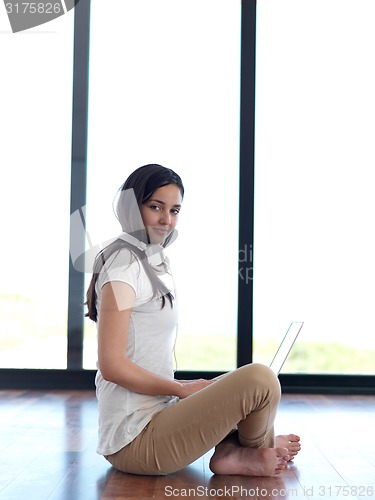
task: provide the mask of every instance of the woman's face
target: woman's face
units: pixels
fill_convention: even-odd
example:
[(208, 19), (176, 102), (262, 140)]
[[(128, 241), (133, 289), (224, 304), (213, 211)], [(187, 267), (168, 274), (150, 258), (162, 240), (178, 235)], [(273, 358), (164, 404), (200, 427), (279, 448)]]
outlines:
[(158, 188), (147, 202), (141, 205), (140, 210), (143, 221), (150, 243), (162, 243), (173, 230), (177, 223), (182, 201), (180, 189), (175, 184), (170, 184), (165, 186)]

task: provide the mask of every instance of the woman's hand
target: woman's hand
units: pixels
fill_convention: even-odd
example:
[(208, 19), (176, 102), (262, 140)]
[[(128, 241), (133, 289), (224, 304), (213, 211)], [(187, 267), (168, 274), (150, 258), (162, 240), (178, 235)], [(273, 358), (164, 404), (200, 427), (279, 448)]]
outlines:
[(98, 329), (98, 358), (100, 371), (104, 379), (121, 386), (133, 392), (150, 395), (175, 395), (182, 399), (191, 395), (214, 382), (213, 380), (198, 379), (194, 380), (176, 380), (159, 376), (137, 365), (125, 356), (127, 347), (130, 317), (135, 301), (135, 293), (131, 286), (125, 283), (114, 281), (104, 285), (102, 289), (102, 297), (100, 309)]
[(181, 385), (181, 389), (177, 392), (180, 392), (176, 395), (181, 399), (183, 399), (197, 392), (211, 384), (215, 382), (215, 380), (199, 379), (194, 380), (175, 380)]

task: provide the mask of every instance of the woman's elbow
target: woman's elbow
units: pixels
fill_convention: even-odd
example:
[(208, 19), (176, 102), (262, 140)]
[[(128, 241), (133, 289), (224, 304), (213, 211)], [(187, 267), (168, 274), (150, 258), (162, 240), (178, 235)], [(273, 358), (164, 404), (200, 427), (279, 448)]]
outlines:
[(99, 361), (98, 366), (100, 372), (104, 380), (108, 382), (117, 383), (118, 375), (118, 370), (111, 364)]
[(116, 383), (114, 374), (110, 371), (101, 370), (100, 368), (100, 372), (103, 378), (106, 382), (109, 382)]

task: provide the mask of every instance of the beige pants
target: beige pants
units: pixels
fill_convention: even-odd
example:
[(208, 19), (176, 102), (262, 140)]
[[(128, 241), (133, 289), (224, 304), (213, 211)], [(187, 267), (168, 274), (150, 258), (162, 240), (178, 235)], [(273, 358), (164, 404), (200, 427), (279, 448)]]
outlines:
[(249, 364), (225, 375), (211, 385), (165, 409), (155, 415), (144, 430), (128, 445), (116, 453), (107, 457), (110, 463), (117, 469), (128, 473), (148, 475), (163, 475), (172, 473), (186, 466), (204, 454), (220, 442), (234, 429), (238, 428), (238, 440), (241, 445), (255, 448), (274, 447), (274, 422), (281, 392), (278, 379), (268, 367), (258, 364)]

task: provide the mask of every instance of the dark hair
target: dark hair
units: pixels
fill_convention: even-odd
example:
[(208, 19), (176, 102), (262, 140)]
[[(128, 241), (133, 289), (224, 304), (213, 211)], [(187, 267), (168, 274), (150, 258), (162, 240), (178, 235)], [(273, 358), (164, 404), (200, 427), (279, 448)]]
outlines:
[[(131, 174), (120, 188), (116, 209), (116, 215), (121, 225), (123, 231), (134, 236), (144, 243), (148, 243), (147, 233), (142, 221), (139, 208), (144, 203), (151, 199), (154, 192), (161, 187), (172, 184), (178, 187), (183, 198), (184, 190), (181, 178), (172, 170), (157, 164), (149, 164), (139, 168)], [(85, 316), (96, 322), (97, 318), (97, 309), (96, 304), (97, 296), (95, 288), (99, 275), (108, 259), (123, 248), (128, 248), (131, 252), (142, 264), (153, 288), (153, 298), (160, 297), (162, 309), (165, 305), (165, 295), (173, 307), (173, 296), (169, 290), (159, 278), (148, 262), (144, 252), (121, 238), (117, 238), (100, 252), (95, 259), (92, 278), (86, 295), (88, 311)], [(163, 246), (167, 246), (173, 238), (173, 231), (164, 241)], [(135, 196), (136, 203), (133, 202)], [(132, 198), (129, 193), (133, 194)]]

